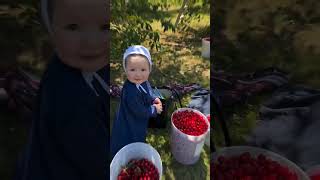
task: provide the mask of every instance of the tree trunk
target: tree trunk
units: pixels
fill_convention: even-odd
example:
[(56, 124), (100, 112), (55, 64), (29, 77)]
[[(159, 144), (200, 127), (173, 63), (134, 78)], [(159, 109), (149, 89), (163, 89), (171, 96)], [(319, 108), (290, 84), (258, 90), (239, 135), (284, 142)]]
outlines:
[(179, 11), (179, 13), (176, 20), (175, 25), (176, 28), (179, 23), (181, 18), (182, 17), (185, 10), (185, 7), (189, 0), (184, 0), (182, 5)]

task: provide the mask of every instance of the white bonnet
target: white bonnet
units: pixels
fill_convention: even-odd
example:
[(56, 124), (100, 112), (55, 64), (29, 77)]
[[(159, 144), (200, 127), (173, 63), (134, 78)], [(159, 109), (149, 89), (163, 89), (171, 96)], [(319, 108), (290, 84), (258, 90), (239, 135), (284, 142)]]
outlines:
[(126, 61), (128, 56), (133, 54), (137, 54), (142, 55), (146, 57), (149, 63), (150, 67), (150, 71), (151, 71), (152, 61), (150, 53), (148, 49), (143, 46), (139, 45), (135, 45), (128, 47), (125, 52), (123, 56), (123, 67), (125, 70), (126, 72), (125, 65), (125, 61)]

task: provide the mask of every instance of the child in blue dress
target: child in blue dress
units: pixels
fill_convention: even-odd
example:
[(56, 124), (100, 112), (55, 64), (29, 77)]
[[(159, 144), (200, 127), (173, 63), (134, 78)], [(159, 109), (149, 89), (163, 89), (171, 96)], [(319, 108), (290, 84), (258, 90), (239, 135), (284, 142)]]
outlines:
[(162, 105), (160, 99), (155, 97), (152, 92), (150, 84), (148, 80), (152, 65), (151, 56), (148, 50), (144, 47), (139, 45), (129, 47), (125, 52), (123, 59), (123, 66), (127, 76), (127, 79), (123, 86), (121, 95), (120, 106), (116, 115), (113, 125), (111, 137), (111, 153), (112, 157), (123, 147), (128, 144), (135, 142), (145, 142), (148, 122), (151, 117), (155, 117), (162, 112)]
[(42, 77), (34, 111), (34, 115), (27, 145), (19, 161), (15, 176), (15, 180), (104, 180), (109, 179), (109, 162), (108, 158), (109, 152), (109, 100), (108, 87), (109, 73), (107, 56), (109, 36), (107, 13), (109, 6), (108, 1), (100, 0), (42, 0), (42, 9), (44, 20), (48, 29), (55, 50), (55, 54), (52, 59)]

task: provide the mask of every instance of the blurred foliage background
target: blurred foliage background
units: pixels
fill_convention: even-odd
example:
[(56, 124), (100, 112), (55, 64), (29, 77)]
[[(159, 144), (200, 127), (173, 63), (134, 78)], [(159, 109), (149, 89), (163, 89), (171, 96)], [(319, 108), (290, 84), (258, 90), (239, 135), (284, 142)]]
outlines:
[(318, 10), (320, 6), (320, 2), (316, 0), (310, 0), (306, 1), (300, 0), (281, 0), (283, 1), (269, 0), (252, 1), (246, 0), (229, 0), (225, 1), (214, 1), (212, 8), (214, 36), (214, 56), (212, 68), (221, 69), (233, 72), (250, 72), (270, 66), (278, 67), (292, 74), (292, 78), (295, 82), (307, 84), (320, 88), (320, 80), (319, 82), (320, 73), (319, 69), (320, 65), (319, 57), (320, 53), (320, 13)]

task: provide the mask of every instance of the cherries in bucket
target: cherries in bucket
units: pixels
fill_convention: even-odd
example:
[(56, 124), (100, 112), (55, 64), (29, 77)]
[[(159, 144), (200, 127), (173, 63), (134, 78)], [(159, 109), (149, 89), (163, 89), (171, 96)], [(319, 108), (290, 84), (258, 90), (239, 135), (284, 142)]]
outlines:
[(117, 180), (131, 180), (129, 179), (144, 180), (146, 179), (151, 180), (158, 180), (159, 178), (159, 173), (157, 169), (153, 163), (146, 159), (131, 159), (128, 164), (123, 168), (118, 176)]
[(204, 117), (192, 111), (186, 111), (180, 111), (173, 114), (172, 119), (174, 125), (182, 132), (188, 135), (197, 136), (204, 134), (207, 130), (208, 128), (208, 124), (206, 123), (206, 119), (202, 118)]
[(126, 179), (135, 180), (145, 179), (152, 180), (160, 180), (162, 175), (162, 163), (161, 158), (158, 152), (150, 145), (145, 143), (140, 142), (136, 142), (127, 145), (120, 149), (114, 157), (110, 165), (110, 180), (128, 180)]
[(279, 164), (279, 163), (268, 158), (264, 154), (259, 154), (256, 158), (248, 152), (244, 152), (239, 156), (228, 157), (220, 156), (217, 163), (211, 164), (211, 173), (214, 179), (221, 180), (233, 178), (238, 179), (250, 179), (252, 180), (257, 179), (265, 180), (263, 179), (270, 180), (278, 180), (282, 179), (291, 180), (298, 180), (297, 174), (293, 171), (289, 170), (289, 168)]
[(282, 156), (271, 151), (264, 149), (256, 147), (250, 146), (232, 146), (219, 149), (211, 155), (210, 171), (210, 175), (211, 179), (219, 180), (236, 179), (242, 180), (246, 179), (255, 180), (308, 180), (307, 174), (299, 167), (294, 163)]

